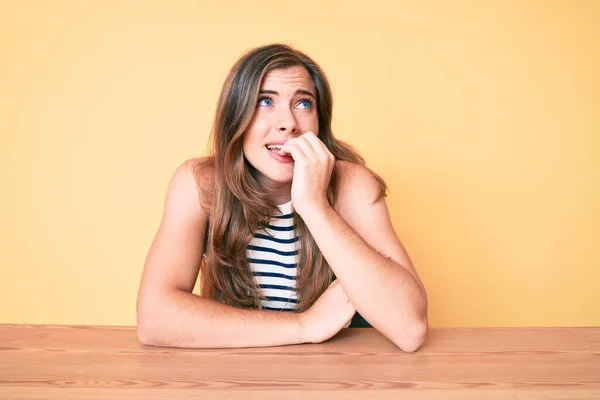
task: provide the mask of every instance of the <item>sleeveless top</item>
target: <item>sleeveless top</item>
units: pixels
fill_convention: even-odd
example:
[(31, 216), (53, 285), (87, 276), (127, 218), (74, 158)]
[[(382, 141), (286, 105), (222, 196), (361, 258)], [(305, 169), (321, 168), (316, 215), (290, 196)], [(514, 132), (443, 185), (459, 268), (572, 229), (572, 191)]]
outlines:
[(275, 311), (294, 311), (298, 302), (296, 287), (298, 244), (299, 237), (295, 231), (292, 202), (287, 203), (277, 206), (281, 214), (271, 218), (266, 228), (257, 230), (246, 249), (246, 255), (253, 275), (259, 287), (267, 299), (261, 301), (261, 309)]
[[(257, 230), (246, 249), (246, 254), (253, 276), (266, 298), (260, 302), (261, 309), (272, 311), (293, 311), (297, 309), (298, 299), (296, 289), (296, 283), (299, 240), (294, 223), (292, 201), (277, 206), (281, 214), (271, 218), (266, 228)], [(372, 327), (357, 311), (354, 316), (344, 327), (357, 328), (368, 328)]]

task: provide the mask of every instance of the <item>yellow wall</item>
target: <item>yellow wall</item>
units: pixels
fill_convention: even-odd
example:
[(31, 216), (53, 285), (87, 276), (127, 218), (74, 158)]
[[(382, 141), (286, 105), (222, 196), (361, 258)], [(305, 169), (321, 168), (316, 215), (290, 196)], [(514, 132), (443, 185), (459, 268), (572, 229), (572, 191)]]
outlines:
[(374, 169), (388, 181), (391, 190), (388, 200), (396, 227), (428, 289), (431, 326), (475, 326), (600, 325), (600, 27), (600, 1), (379, 1), (350, 5), (345, 1), (304, 0), (300, 2), (194, 1), (27, 1), (0, 4), (0, 179), (0, 323), (33, 323), (135, 325), (135, 297), (145, 255), (159, 222), (167, 182), (177, 164), (204, 151), (220, 85), (233, 62), (245, 49), (273, 41), (289, 42), (315, 57), (332, 79), (335, 99), (334, 126), (337, 135), (356, 146)]

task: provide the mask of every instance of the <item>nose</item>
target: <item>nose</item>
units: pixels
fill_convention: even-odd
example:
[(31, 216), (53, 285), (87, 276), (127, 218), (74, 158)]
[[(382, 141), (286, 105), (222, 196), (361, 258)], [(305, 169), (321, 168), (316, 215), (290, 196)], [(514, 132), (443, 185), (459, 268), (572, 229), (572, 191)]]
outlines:
[(290, 109), (281, 109), (277, 115), (276, 124), (275, 122), (275, 127), (280, 133), (290, 135), (295, 135), (298, 131), (297, 121), (295, 117)]

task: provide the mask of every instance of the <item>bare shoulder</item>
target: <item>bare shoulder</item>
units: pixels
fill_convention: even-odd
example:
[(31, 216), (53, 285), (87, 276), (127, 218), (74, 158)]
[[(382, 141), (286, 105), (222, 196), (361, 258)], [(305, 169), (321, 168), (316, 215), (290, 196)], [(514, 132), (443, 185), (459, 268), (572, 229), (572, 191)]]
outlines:
[(184, 161), (176, 168), (170, 181), (165, 205), (168, 211), (185, 213), (189, 216), (206, 217), (207, 213), (210, 208), (210, 200), (212, 196), (212, 184), (214, 175), (211, 160), (208, 158), (193, 158)]
[(336, 202), (336, 210), (342, 214), (346, 214), (355, 212), (362, 206), (368, 206), (383, 200), (383, 195), (385, 191), (385, 186), (384, 182), (363, 165), (345, 161), (336, 161), (336, 168), (338, 171), (339, 180), (338, 187), (338, 194)]
[(410, 258), (394, 229), (384, 194), (386, 187), (384, 181), (363, 165), (339, 161), (335, 164), (340, 176), (338, 193), (335, 210), (358, 235), (368, 244), (378, 252), (391, 259), (404, 268), (413, 276), (422, 288), (423, 287)]
[[(154, 304), (154, 300), (167, 290), (175, 288), (191, 292), (195, 283), (201, 263), (208, 222), (208, 214), (201, 205), (204, 196), (202, 188), (210, 179), (210, 168), (206, 169), (207, 161), (202, 159), (189, 159), (180, 164), (173, 173), (168, 186), (162, 218), (147, 255), (139, 293), (140, 304)], [(152, 308), (141, 307), (147, 311), (152, 312)]]

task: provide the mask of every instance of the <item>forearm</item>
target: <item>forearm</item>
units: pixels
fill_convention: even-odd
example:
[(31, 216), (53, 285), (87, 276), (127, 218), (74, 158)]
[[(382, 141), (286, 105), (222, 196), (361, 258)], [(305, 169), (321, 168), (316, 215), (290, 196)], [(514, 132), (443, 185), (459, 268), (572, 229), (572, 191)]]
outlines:
[(138, 337), (142, 343), (157, 346), (191, 348), (222, 348), (274, 346), (301, 343), (301, 332), (298, 314), (287, 312), (276, 312), (235, 308), (179, 290), (171, 290), (156, 300), (142, 299), (138, 304)]
[(372, 248), (331, 208), (315, 213), (308, 213), (304, 220), (327, 261), (356, 309), (377, 329), (404, 350), (412, 351), (422, 343), (420, 336), (425, 334), (427, 328), (426, 313), (426, 300), (424, 291), (418, 282), (408, 271), (394, 261), (383, 256)]

